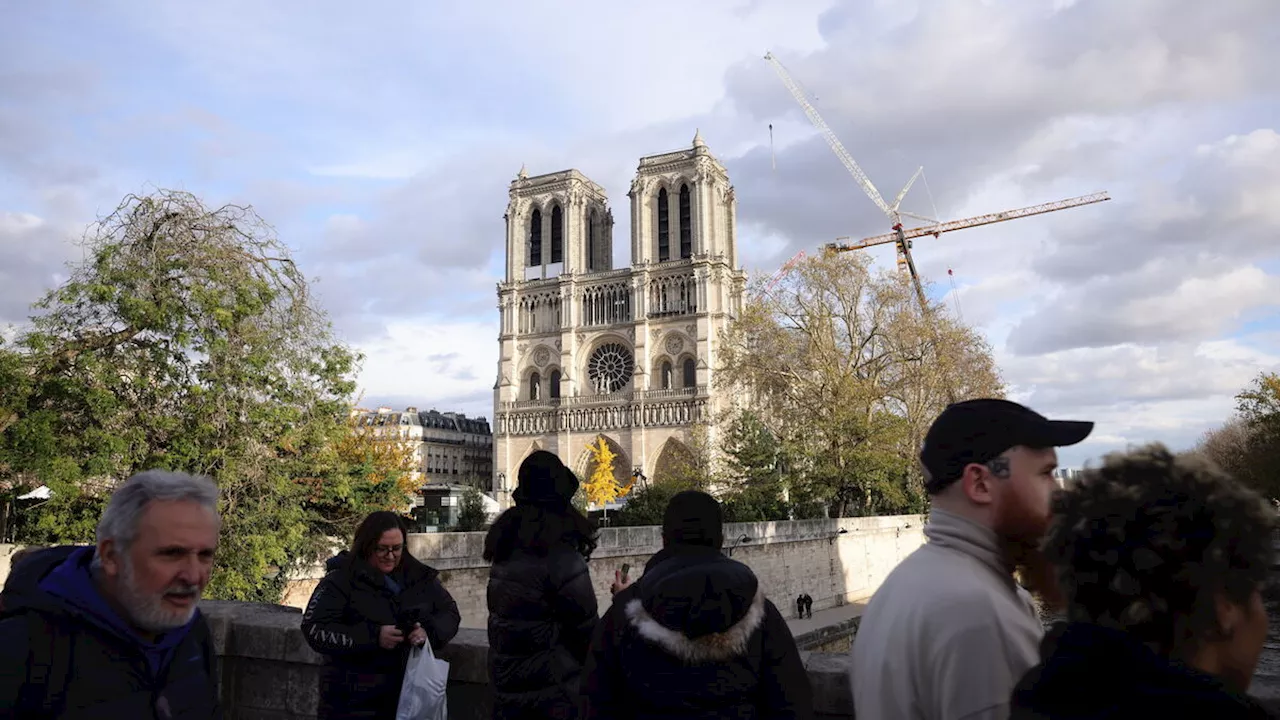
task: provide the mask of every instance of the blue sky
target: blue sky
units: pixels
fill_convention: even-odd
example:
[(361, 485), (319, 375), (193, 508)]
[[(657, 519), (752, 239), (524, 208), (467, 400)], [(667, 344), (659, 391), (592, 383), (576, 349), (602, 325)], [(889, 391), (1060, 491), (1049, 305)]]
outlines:
[[(1092, 441), (1062, 454), (1070, 466), (1124, 444), (1159, 439), (1184, 447), (1231, 412), (1233, 394), (1260, 371), (1280, 368), (1280, 325), (1274, 289), (1280, 266), (1280, 154), (1280, 6), (1272, 0), (917, 0), (727, 0), (594, 3), (585, 0), (430, 2), (84, 0), (15, 4), (0, 25), (0, 323), (14, 323), (76, 253), (73, 238), (126, 194), (161, 187), (187, 188), (211, 202), (251, 202), (294, 250), (343, 336), (369, 354), (361, 380), (367, 402), (458, 409), (490, 416), (496, 359), (494, 284), (501, 274), (505, 188), (523, 162), (536, 174), (576, 166), (609, 190), (616, 220), (616, 261), (627, 263), (628, 185), (639, 156), (687, 145), (697, 128), (729, 170), (738, 192), (741, 254), (749, 270), (770, 272), (796, 252), (836, 238), (884, 233), (884, 221), (805, 120), (761, 56), (772, 49), (817, 98), (816, 105), (878, 186), (890, 198), (921, 163), (934, 201), (918, 184), (904, 207), (948, 220), (1109, 189), (1115, 199), (1106, 204), (916, 241), (916, 262), (940, 294), (950, 292), (946, 269), (953, 269), (964, 315), (990, 338), (1013, 396), (1051, 415), (1095, 419), (1099, 428)], [(768, 125), (773, 124), (777, 170), (771, 168)], [(882, 247), (873, 256), (889, 267), (893, 251)]]

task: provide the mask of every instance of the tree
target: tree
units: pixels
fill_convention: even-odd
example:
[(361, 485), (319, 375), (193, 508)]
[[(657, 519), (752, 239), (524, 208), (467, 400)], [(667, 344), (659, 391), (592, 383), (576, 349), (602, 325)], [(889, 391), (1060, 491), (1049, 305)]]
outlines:
[(470, 532), (483, 530), (486, 526), (488, 521), (488, 516), (485, 510), (482, 494), (476, 487), (468, 487), (463, 496), (455, 530), (461, 532)]
[(187, 192), (160, 191), (147, 197), (129, 195), (115, 211), (88, 229), (84, 239), (84, 261), (72, 267), (69, 279), (34, 305), (37, 313), (8, 350), (0, 349), (0, 371), (8, 378), (0, 395), (0, 483), (11, 491), (43, 483), (52, 490), (52, 499), (39, 508), (23, 539), (48, 542), (90, 542), (107, 494), (128, 476), (143, 469), (162, 468), (212, 475), (221, 488), (224, 523), (218, 568), (208, 592), (214, 598), (274, 601), (296, 564), (311, 562), (368, 507), (402, 503), (375, 458), (354, 466), (342, 441), (351, 439), (348, 416), (358, 355), (334, 339), (326, 317), (312, 301), (306, 280), (270, 227), (249, 208), (230, 205), (212, 210)]
[(790, 268), (767, 293), (758, 278), (739, 316), (723, 334), (717, 384), (738, 396), (780, 443), (793, 472), (792, 493), (825, 504), (833, 515), (914, 511), (923, 493), (915, 456), (927, 427), (949, 402), (977, 396), (1000, 397), (1004, 392), (989, 346), (977, 332), (961, 324), (936, 303), (922, 313), (909, 280), (897, 273), (873, 273), (864, 253), (838, 253), (808, 258)]
[(1221, 427), (1205, 434), (1197, 449), (1245, 484), (1272, 500), (1280, 499), (1280, 427), (1280, 373), (1261, 373), (1250, 385), (1236, 396), (1237, 403), (1236, 414)]
[(706, 424), (696, 424), (689, 431), (687, 447), (688, 452), (679, 453), (654, 470), (653, 484), (683, 489), (707, 490), (716, 484), (717, 474), (715, 470), (710, 429)]
[(668, 503), (675, 494), (689, 488), (669, 483), (655, 483), (640, 488), (631, 493), (624, 505), (611, 516), (612, 526), (661, 526)]
[(725, 488), (721, 494), (727, 521), (735, 522), (789, 520), (790, 512), (785, 494), (788, 481), (783, 475), (783, 463), (782, 445), (759, 417), (751, 411), (741, 411), (734, 416), (728, 427), (725, 445)]
[(593, 471), (583, 489), (588, 502), (599, 507), (627, 495), (632, 487), (631, 482), (622, 487), (616, 480), (614, 462), (617, 456), (608, 445), (605, 437), (599, 437), (595, 442), (588, 446), (592, 456)]

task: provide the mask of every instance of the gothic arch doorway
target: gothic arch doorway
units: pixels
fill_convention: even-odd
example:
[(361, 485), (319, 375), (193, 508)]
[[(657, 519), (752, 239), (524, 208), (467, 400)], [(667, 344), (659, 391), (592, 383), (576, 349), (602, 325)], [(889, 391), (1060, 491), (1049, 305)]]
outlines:
[(614, 453), (613, 464), (613, 472), (614, 480), (620, 487), (624, 487), (632, 481), (632, 470), (630, 457), (614, 439), (601, 433), (594, 438), (583, 451), (575, 468), (581, 482), (585, 485), (597, 469), (597, 463), (590, 446), (598, 443), (600, 438), (604, 439), (609, 449)]
[(664, 443), (655, 463), (653, 475), (653, 480), (655, 484), (675, 481), (688, 482), (696, 478), (697, 470), (697, 459), (694, 453), (686, 444), (675, 438), (670, 438)]

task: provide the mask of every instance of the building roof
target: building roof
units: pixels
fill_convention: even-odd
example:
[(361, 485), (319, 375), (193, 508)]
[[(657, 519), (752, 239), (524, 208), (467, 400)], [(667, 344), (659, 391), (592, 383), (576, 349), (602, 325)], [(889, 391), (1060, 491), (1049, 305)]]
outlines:
[(451, 430), (461, 433), (491, 435), (492, 433), (488, 420), (484, 417), (468, 418), (465, 414), (453, 412), (442, 412), (435, 410), (419, 411), (414, 407), (409, 407), (402, 411), (395, 411), (382, 406), (375, 411), (361, 410), (357, 411), (357, 423), (362, 427), (420, 426), (428, 428)]

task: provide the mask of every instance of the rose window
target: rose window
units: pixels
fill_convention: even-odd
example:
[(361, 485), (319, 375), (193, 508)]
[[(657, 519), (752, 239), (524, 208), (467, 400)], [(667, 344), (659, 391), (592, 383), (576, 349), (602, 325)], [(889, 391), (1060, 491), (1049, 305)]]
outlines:
[(617, 392), (627, 385), (634, 370), (634, 362), (630, 350), (621, 344), (611, 343), (598, 347), (591, 355), (588, 361), (588, 376), (597, 394), (607, 394)]

